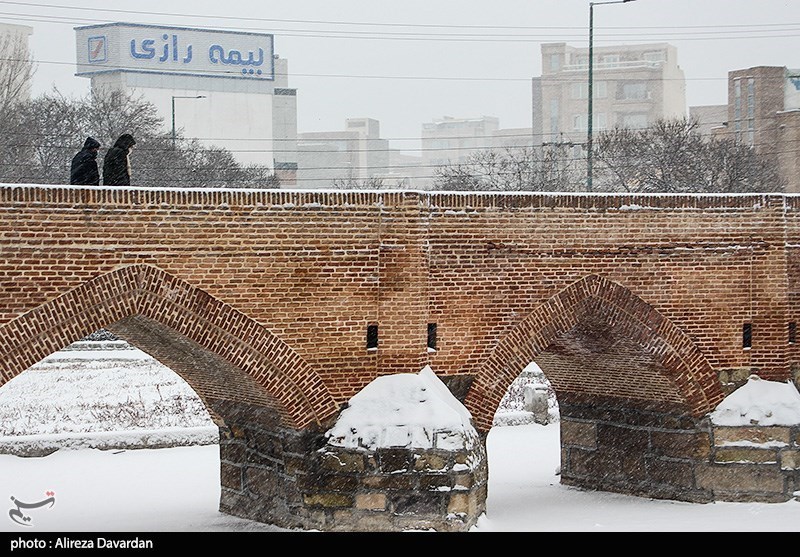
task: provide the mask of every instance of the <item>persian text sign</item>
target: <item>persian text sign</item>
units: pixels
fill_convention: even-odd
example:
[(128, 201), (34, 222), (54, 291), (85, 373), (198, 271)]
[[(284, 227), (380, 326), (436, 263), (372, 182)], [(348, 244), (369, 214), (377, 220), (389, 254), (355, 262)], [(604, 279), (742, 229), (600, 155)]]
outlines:
[(274, 49), (273, 35), (264, 34), (207, 30), (117, 23), (76, 28), (77, 75), (83, 75), (114, 70), (188, 74), (221, 77), (274, 79), (273, 53)]

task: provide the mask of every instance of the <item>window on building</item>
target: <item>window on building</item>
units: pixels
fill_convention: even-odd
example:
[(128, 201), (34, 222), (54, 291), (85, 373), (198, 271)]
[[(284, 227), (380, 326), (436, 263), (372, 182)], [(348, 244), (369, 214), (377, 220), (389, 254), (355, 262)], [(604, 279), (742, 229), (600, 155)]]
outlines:
[[(577, 114), (573, 116), (573, 131), (588, 131), (588, 116), (585, 114)], [(607, 129), (607, 119), (605, 113), (594, 113), (592, 118), (593, 130), (600, 131)]]
[[(593, 84), (593, 98), (598, 99), (602, 99), (607, 97), (607, 83), (604, 81), (598, 81)], [(588, 98), (588, 92), (587, 95)]]
[(646, 83), (640, 82), (623, 83), (621, 94), (623, 99), (628, 100), (644, 100), (649, 98)]
[(560, 130), (559, 121), (559, 103), (558, 99), (550, 99), (550, 134), (558, 134)]
[(367, 327), (366, 344), (368, 350), (376, 350), (378, 347), (378, 324), (369, 324)]
[(643, 53), (643, 60), (653, 62), (658, 62), (665, 61), (665, 51), (650, 51)]
[(738, 121), (741, 120), (741, 109), (742, 105), (741, 100), (741, 82), (738, 78), (734, 80), (734, 120)]
[[(571, 84), (571, 99), (588, 99), (588, 82), (577, 82)], [(592, 85), (593, 99), (601, 99), (607, 97), (607, 82), (603, 81), (595, 81)]]
[(755, 79), (751, 77), (747, 77), (744, 87), (743, 82), (744, 78), (735, 78), (733, 83), (734, 93), (734, 121), (735, 139), (751, 146), (754, 144), (755, 136)]
[(550, 70), (553, 71), (559, 71), (560, 69), (560, 55), (555, 53), (550, 55)]
[(428, 323), (427, 328), (427, 348), (431, 350), (437, 350), (437, 323)]
[(620, 122), (623, 127), (631, 129), (643, 129), (648, 127), (648, 118), (646, 113), (633, 113), (629, 114), (622, 114), (620, 118)]
[(600, 63), (606, 65), (618, 65), (620, 62), (620, 56), (617, 54), (605, 54), (607, 55), (602, 55), (600, 59)]

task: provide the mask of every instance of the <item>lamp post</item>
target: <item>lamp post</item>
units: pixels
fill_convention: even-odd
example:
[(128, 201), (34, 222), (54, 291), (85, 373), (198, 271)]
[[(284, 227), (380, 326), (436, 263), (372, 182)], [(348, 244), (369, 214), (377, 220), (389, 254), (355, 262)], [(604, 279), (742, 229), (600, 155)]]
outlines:
[(628, 3), (636, 0), (609, 0), (611, 1), (589, 2), (589, 47), (588, 70), (588, 111), (587, 134), (587, 191), (592, 192), (593, 166), (593, 10), (595, 5)]
[(174, 150), (176, 143), (176, 135), (175, 112), (175, 99), (177, 98), (194, 99), (207, 98), (201, 94), (197, 96), (172, 96), (171, 99), (172, 130), (172, 146)]

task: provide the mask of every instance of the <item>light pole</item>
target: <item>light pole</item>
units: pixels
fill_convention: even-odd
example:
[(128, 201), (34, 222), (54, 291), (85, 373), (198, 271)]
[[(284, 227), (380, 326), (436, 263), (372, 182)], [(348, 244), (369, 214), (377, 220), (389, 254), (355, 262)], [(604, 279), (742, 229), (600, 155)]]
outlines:
[(176, 143), (176, 135), (175, 112), (175, 98), (181, 98), (194, 99), (207, 98), (202, 95), (196, 96), (171, 96), (172, 133), (172, 146), (174, 150)]
[(628, 3), (636, 0), (609, 0), (611, 1), (589, 2), (589, 47), (588, 70), (588, 111), (587, 134), (587, 191), (592, 192), (593, 166), (593, 9), (595, 5)]

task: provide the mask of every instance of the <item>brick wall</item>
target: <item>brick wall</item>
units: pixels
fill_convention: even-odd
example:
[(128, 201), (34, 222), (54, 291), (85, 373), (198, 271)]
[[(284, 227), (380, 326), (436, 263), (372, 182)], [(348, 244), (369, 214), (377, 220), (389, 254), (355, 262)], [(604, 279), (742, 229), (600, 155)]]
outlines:
[[(151, 352), (171, 334), (189, 340), (206, 355), (226, 359), (243, 391), (260, 384), (288, 427), (301, 428), (333, 418), (341, 404), (379, 374), (417, 371), (428, 362), (440, 376), (468, 378), (472, 386), (465, 400), (480, 430), (487, 431), (502, 393), (526, 364), (538, 357), (554, 375), (560, 397), (605, 395), (646, 406), (661, 402), (697, 418), (710, 410), (724, 396), (717, 374), (742, 369), (776, 380), (790, 377), (797, 347), (787, 344), (787, 322), (796, 320), (799, 235), (796, 199), (790, 196), (473, 194), (400, 192), (333, 192), (85, 189), (64, 187), (0, 186), (0, 358), (3, 383), (46, 355), (100, 327), (115, 325), (123, 335), (137, 332), (140, 347)], [(229, 386), (227, 379), (188, 371), (185, 378), (197, 391), (212, 397)], [(368, 324), (379, 325), (378, 350), (365, 348)], [(437, 323), (437, 350), (426, 349), (427, 323)], [(752, 348), (742, 349), (742, 324), (752, 323)], [(630, 384), (650, 386), (633, 397)], [(592, 354), (592, 365), (581, 365), (581, 354)]]

